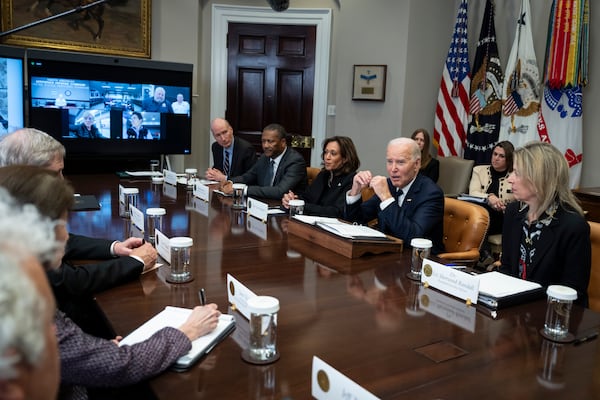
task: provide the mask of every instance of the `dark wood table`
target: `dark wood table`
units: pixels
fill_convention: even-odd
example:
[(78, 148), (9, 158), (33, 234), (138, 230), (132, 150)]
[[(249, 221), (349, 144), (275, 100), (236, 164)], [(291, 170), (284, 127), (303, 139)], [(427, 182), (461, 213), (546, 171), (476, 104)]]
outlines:
[[(240, 356), (248, 341), (248, 322), (237, 312), (228, 310), (237, 317), (237, 330), (196, 366), (186, 373), (165, 372), (149, 383), (159, 399), (311, 399), (311, 363), (314, 354), (381, 399), (565, 399), (597, 399), (600, 392), (600, 339), (577, 345), (548, 342), (539, 333), (545, 319), (545, 300), (501, 310), (496, 318), (431, 289), (427, 289), (405, 277), (409, 269), (409, 253), (372, 255), (349, 259), (286, 232), (287, 217), (270, 217), (263, 230), (249, 231), (245, 214), (231, 209), (230, 200), (212, 192), (209, 203), (195, 209), (185, 189), (178, 187), (176, 199), (162, 195), (162, 185), (154, 185), (145, 180), (121, 181), (115, 176), (70, 176), (79, 194), (96, 194), (102, 205), (102, 211), (71, 213), (69, 229), (80, 234), (117, 238), (129, 233), (126, 221), (118, 217), (118, 184), (140, 188), (140, 209), (159, 206), (167, 209), (165, 232), (168, 236), (190, 235), (194, 241), (192, 260), (194, 281), (174, 286), (165, 282), (166, 266), (141, 277), (138, 281), (98, 294), (97, 301), (118, 334), (126, 335), (168, 305), (191, 307), (198, 305), (198, 288), (205, 287), (209, 302), (216, 302), (222, 311), (227, 312), (226, 274), (231, 274), (257, 294), (276, 296), (280, 301), (277, 344), (281, 357), (275, 364), (258, 366), (245, 363)], [(579, 338), (600, 329), (600, 315), (588, 309), (574, 307), (570, 331)]]
[(580, 200), (582, 208), (586, 211), (586, 219), (590, 221), (599, 222), (600, 224), (600, 187), (588, 187), (586, 188), (581, 188), (573, 190), (573, 192), (578, 199)]

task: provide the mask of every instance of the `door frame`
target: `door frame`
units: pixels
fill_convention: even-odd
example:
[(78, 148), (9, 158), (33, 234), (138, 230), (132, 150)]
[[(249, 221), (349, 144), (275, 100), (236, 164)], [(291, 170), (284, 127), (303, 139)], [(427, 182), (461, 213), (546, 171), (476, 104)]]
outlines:
[[(251, 24), (316, 25), (315, 71), (314, 86), (312, 132), (315, 142), (315, 151), (311, 151), (311, 166), (321, 166), (321, 157), (320, 146), (326, 136), (326, 130), (329, 65), (331, 41), (331, 27), (332, 9), (289, 9), (284, 12), (276, 12), (266, 7), (247, 7), (213, 4), (212, 8), (211, 57), (211, 70), (210, 119), (225, 116), (227, 89), (227, 51), (226, 42), (229, 22), (247, 23)], [(210, 142), (215, 141), (210, 134)], [(209, 160), (212, 155), (209, 147)]]

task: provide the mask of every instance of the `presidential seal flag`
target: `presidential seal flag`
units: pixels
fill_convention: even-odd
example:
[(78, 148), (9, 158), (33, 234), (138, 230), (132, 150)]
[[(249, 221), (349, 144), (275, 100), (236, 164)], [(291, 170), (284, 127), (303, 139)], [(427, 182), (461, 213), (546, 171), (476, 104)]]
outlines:
[(471, 118), (468, 129), (464, 158), (474, 160), (476, 165), (490, 163), (492, 150), (499, 137), (500, 122), (502, 103), (502, 87), (503, 75), (496, 42), (494, 14), (494, 6), (492, 0), (486, 0), (485, 11), (479, 38), (477, 44), (470, 91), (470, 102)]
[(440, 156), (457, 156), (462, 157), (465, 143), (468, 119), (470, 77), (470, 67), (468, 58), (467, 37), (467, 0), (462, 0), (459, 6), (452, 38), (446, 61), (444, 65), (434, 120), (434, 140)]
[(522, 0), (519, 16), (517, 21), (514, 41), (508, 60), (503, 87), (503, 103), (499, 141), (508, 140), (516, 147), (520, 147), (528, 142), (539, 139), (537, 128), (538, 112), (540, 105), (540, 77), (534, 48), (531, 24), (530, 4), (529, 0)]
[(541, 140), (550, 142), (562, 151), (570, 167), (570, 185), (572, 189), (579, 186), (583, 156), (582, 131), (583, 121), (583, 87), (587, 84), (588, 78), (589, 22), (589, 0), (574, 0), (570, 1), (554, 0), (551, 13), (549, 35), (547, 43), (545, 73), (544, 80), (545, 84), (538, 126)]

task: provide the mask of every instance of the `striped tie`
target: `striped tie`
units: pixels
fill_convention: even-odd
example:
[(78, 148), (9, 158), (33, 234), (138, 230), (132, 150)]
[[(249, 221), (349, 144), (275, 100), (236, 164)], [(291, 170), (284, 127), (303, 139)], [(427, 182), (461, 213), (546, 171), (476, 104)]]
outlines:
[(229, 152), (230, 151), (226, 150), (224, 152), (223, 168), (223, 172), (226, 177), (229, 177), (230, 167)]

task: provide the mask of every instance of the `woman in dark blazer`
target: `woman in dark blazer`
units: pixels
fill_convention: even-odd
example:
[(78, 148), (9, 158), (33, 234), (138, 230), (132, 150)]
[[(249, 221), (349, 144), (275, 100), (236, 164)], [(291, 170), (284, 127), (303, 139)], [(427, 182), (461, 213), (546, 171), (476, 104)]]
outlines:
[(326, 139), (323, 144), (323, 168), (303, 194), (297, 195), (291, 191), (284, 195), (282, 199), (282, 205), (285, 209), (289, 209), (289, 200), (299, 198), (305, 200), (304, 214), (333, 217), (342, 217), (345, 204), (345, 195), (352, 185), (353, 178), (360, 164), (356, 149), (351, 138), (343, 136), (335, 136)]
[(430, 178), (437, 183), (439, 176), (439, 161), (431, 156), (430, 149), (430, 136), (427, 130), (422, 128), (419, 128), (412, 133), (411, 138), (417, 142), (421, 151), (421, 165), (419, 173)]
[(583, 211), (569, 188), (569, 175), (567, 162), (562, 154), (550, 143), (532, 142), (514, 151), (514, 169), (507, 180), (517, 201), (507, 205), (504, 221), (500, 272), (524, 279), (537, 282), (546, 287), (555, 284), (564, 285), (575, 289), (578, 293), (577, 303), (586, 306), (588, 302), (587, 289), (589, 283), (591, 266), (591, 253), (590, 228), (583, 216)]

